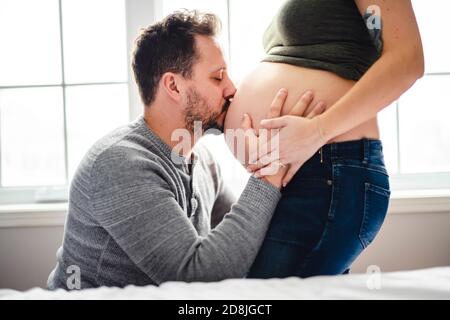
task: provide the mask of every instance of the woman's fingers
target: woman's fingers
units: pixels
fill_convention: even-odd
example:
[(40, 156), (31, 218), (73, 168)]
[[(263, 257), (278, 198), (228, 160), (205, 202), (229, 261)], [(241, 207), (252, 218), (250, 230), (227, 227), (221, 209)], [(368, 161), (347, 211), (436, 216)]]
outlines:
[(243, 116), (241, 126), (243, 129), (244, 130), (253, 129), (252, 123), (252, 119), (250, 117), (246, 112)]
[[(279, 152), (277, 148), (274, 152), (264, 150), (264, 151), (259, 154), (255, 153), (251, 155), (250, 156), (249, 164), (247, 167), (248, 172), (254, 172), (262, 168), (271, 164), (271, 163), (279, 161)], [(268, 147), (267, 145), (266, 148)]]
[(311, 119), (318, 115), (322, 114), (325, 110), (326, 109), (326, 105), (325, 102), (321, 101), (320, 100), (306, 116), (306, 118)]
[(249, 157), (250, 163), (254, 164), (260, 162), (262, 162), (266, 164), (279, 159), (280, 155), (280, 148), (279, 150), (280, 144), (279, 146), (280, 137), (279, 132), (274, 132), (270, 138), (264, 135), (260, 135), (258, 143), (257, 148), (253, 150)]
[(313, 100), (314, 96), (312, 92), (313, 91), (306, 91), (291, 110), (289, 114), (291, 115), (298, 116), (304, 116), (304, 114), (306, 110)]
[(280, 117), (271, 119), (267, 119), (261, 120), (260, 124), (261, 126), (262, 127), (266, 129), (280, 129), (286, 126), (288, 122), (289, 116), (284, 116)]
[(267, 116), (269, 119), (278, 117), (281, 115), (281, 111), (287, 97), (287, 90), (283, 88), (277, 92), (277, 93), (271, 105), (268, 113)]

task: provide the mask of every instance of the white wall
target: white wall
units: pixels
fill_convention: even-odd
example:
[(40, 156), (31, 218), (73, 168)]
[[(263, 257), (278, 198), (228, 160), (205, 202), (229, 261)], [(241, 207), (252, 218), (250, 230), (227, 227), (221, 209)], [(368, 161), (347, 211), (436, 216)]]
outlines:
[(45, 287), (48, 276), (55, 265), (56, 257), (56, 250), (61, 244), (63, 233), (63, 226), (57, 227), (33, 227), (11, 228), (0, 228), (0, 288), (10, 288), (20, 290), (24, 290), (36, 286)]
[(414, 269), (450, 265), (450, 212), (440, 213), (389, 214), (384, 225), (378, 236), (372, 244), (359, 258), (352, 268), (352, 272), (362, 273), (366, 272), (368, 266), (375, 265), (379, 266), (382, 271), (393, 271)]
[[(450, 265), (450, 211), (442, 213), (428, 213), (410, 214), (404, 213), (388, 214), (385, 224), (376, 240), (360, 257), (353, 267), (352, 272), (363, 272), (371, 265), (378, 265), (382, 271), (389, 271), (422, 268), (437, 266)], [(8, 288), (23, 290), (36, 286), (44, 287), (48, 276), (55, 265), (55, 254), (62, 241), (63, 227), (44, 227), (0, 228), (0, 288)]]

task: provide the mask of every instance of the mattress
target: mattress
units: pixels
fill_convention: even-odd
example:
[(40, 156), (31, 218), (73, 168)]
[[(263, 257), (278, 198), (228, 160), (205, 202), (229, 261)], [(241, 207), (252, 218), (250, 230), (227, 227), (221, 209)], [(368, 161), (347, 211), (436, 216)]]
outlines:
[(294, 277), (283, 279), (231, 279), (218, 282), (202, 283), (168, 282), (159, 286), (151, 286), (139, 287), (130, 285), (124, 288), (109, 288), (105, 287), (75, 291), (66, 291), (62, 290), (48, 291), (41, 288), (34, 288), (24, 292), (5, 289), (0, 290), (0, 299), (141, 299), (212, 300), (221, 299), (225, 300), (306, 299), (450, 299), (450, 267), (440, 267), (427, 269), (382, 273), (354, 274), (335, 276), (322, 276), (303, 279)]

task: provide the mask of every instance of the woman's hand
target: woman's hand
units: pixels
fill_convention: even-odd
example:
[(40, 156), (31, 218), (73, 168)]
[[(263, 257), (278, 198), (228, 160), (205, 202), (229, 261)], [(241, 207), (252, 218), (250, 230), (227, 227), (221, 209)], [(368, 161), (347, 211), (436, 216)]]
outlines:
[[(278, 161), (284, 164), (290, 164), (291, 166), (286, 176), (283, 180), (284, 187), (292, 178), (301, 166), (324, 145), (326, 141), (321, 133), (319, 117), (311, 119), (288, 115), (280, 118), (261, 121), (261, 126), (268, 129), (280, 129), (277, 139), (279, 143), (273, 145), (269, 152), (278, 155)], [(260, 156), (264, 158), (264, 154)]]
[[(283, 187), (289, 182), (298, 170), (326, 141), (321, 133), (320, 125), (318, 117), (325, 109), (325, 103), (320, 101), (312, 109), (310, 106), (314, 97), (312, 92), (306, 92), (291, 110), (289, 115), (276, 118), (261, 120), (261, 128), (273, 130), (277, 132), (270, 141), (259, 141), (258, 153), (254, 152), (250, 157), (251, 163), (247, 168), (249, 172), (254, 172), (256, 176), (261, 176), (265, 175), (266, 168), (274, 164), (289, 165), (289, 169), (283, 179)], [(304, 114), (309, 108), (309, 112)]]

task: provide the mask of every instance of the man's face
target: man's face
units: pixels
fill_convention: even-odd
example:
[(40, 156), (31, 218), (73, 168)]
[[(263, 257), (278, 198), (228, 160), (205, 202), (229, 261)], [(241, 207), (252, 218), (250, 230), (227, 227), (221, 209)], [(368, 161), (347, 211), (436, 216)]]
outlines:
[(193, 133), (194, 130), (194, 121), (201, 121), (203, 131), (210, 129), (216, 129), (223, 133), (224, 122), (227, 110), (230, 104), (230, 100), (235, 93), (236, 89), (229, 77), (226, 70), (226, 65), (220, 48), (213, 38), (204, 36), (196, 36), (196, 48), (199, 58), (197, 62), (193, 67), (193, 74), (192, 79), (188, 80), (188, 84), (184, 99), (185, 107), (184, 113), (186, 128)]

